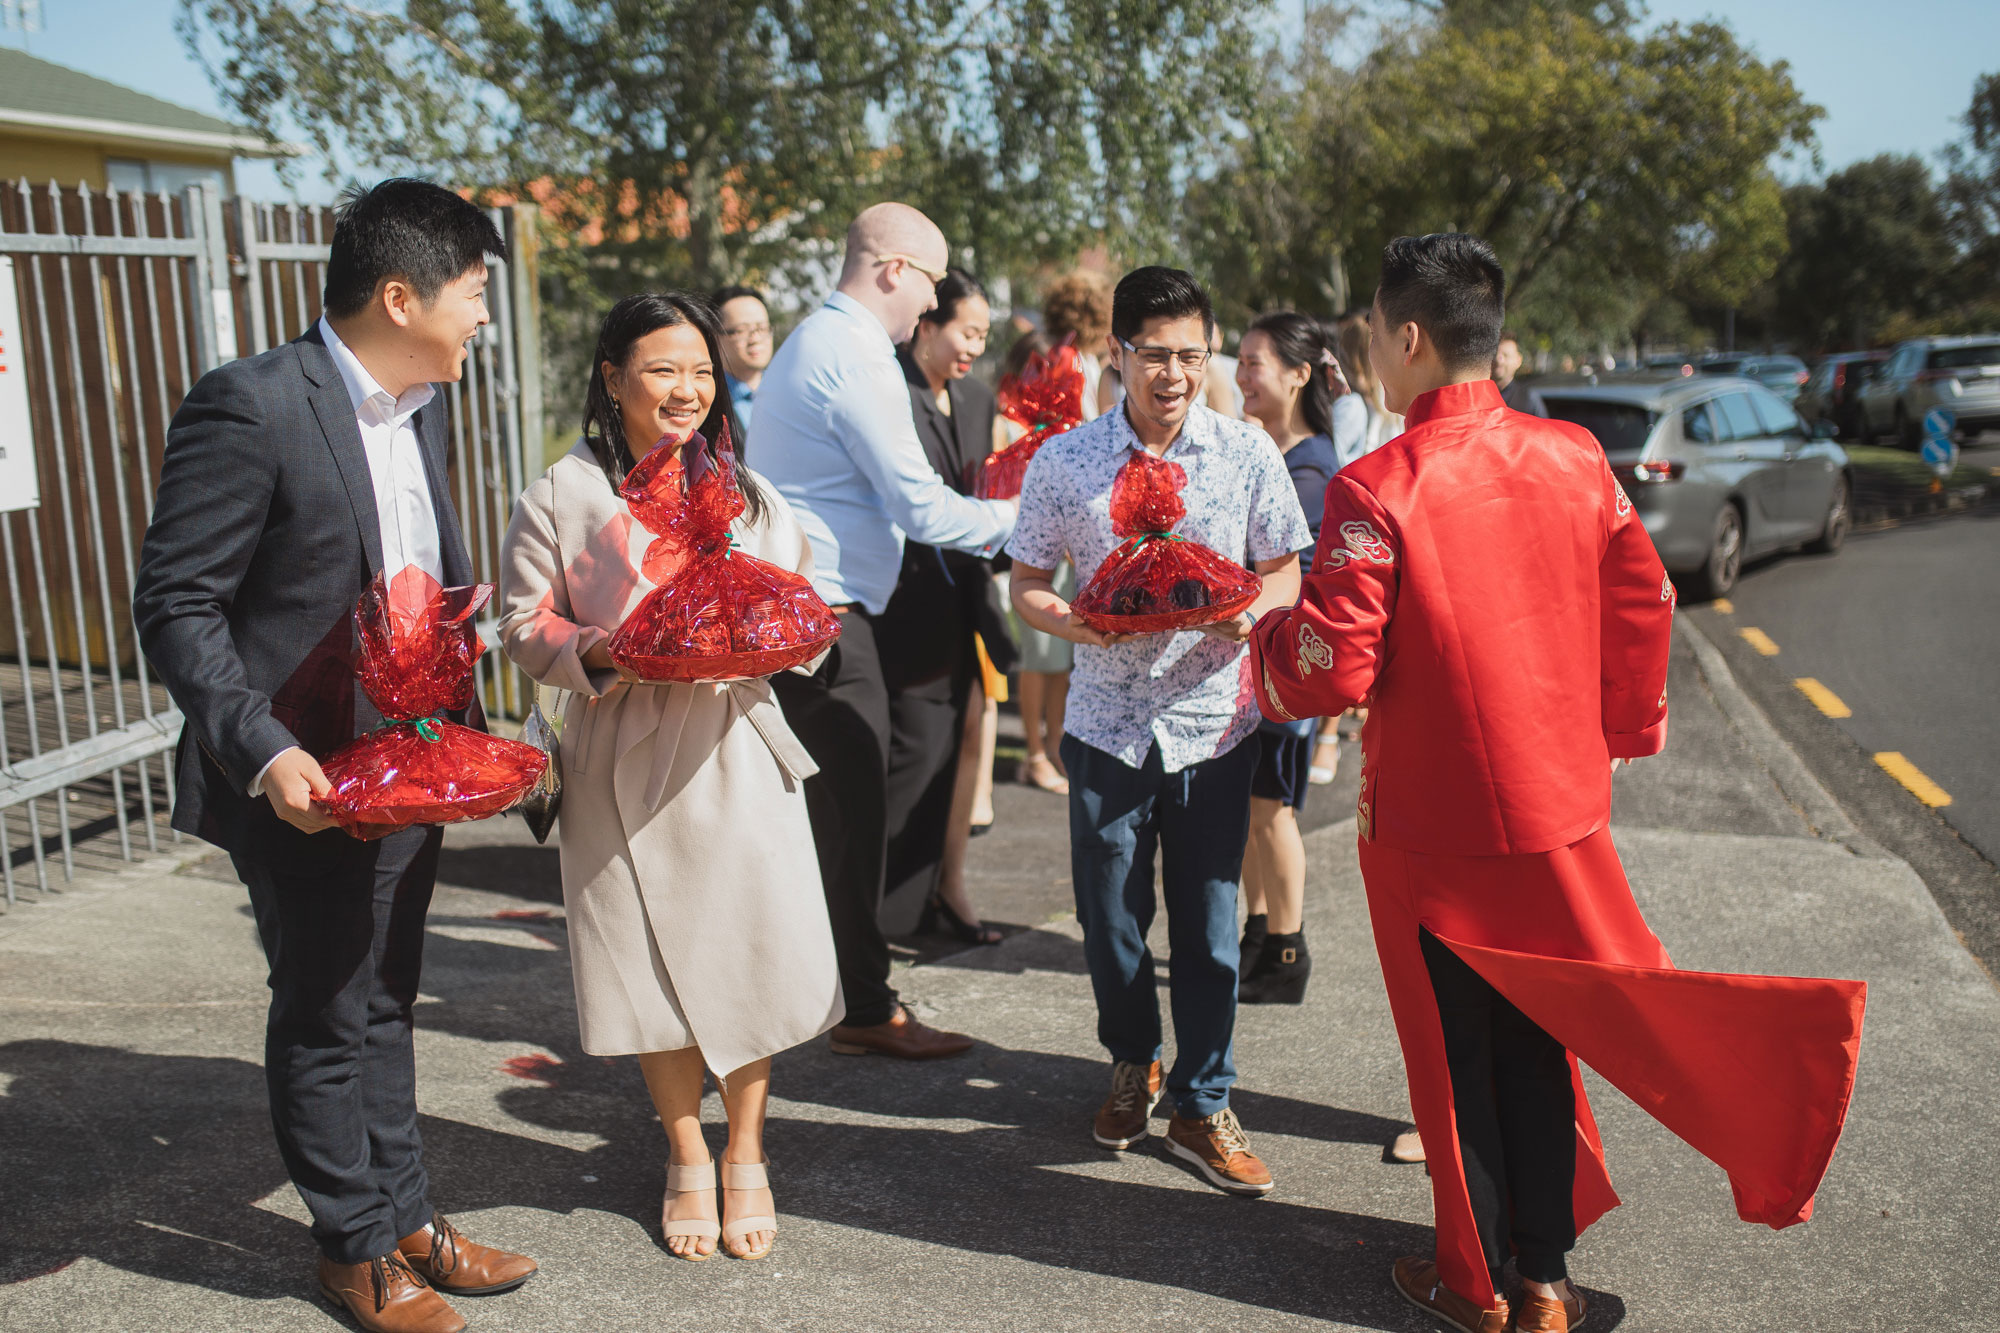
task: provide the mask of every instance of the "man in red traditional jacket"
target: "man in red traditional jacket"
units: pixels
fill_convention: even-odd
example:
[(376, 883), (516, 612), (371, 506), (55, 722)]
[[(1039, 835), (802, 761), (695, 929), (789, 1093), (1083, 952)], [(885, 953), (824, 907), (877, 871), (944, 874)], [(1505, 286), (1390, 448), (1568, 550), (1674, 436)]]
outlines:
[[(1408, 1300), (1466, 1333), (1567, 1333), (1586, 1312), (1565, 1268), (1578, 1232), (1616, 1203), (1575, 1062), (1580, 1057), (1729, 1173), (1741, 1217), (1779, 1227), (1805, 1219), (1846, 1115), (1865, 993), (1860, 983), (1677, 972), (1636, 908), (1607, 829), (1613, 769), (1663, 748), (1674, 590), (1628, 497), (1588, 431), (1509, 410), (1489, 377), (1503, 314), (1504, 275), (1488, 244), (1468, 235), (1432, 235), (1389, 244), (1371, 317), (1371, 363), (1406, 431), (1333, 478), (1317, 548), (1297, 606), (1265, 616), (1253, 631), (1257, 695), (1267, 716), (1286, 721), (1368, 704), (1357, 819), (1360, 863), (1419, 1128), (1430, 1156), (1437, 1232), (1436, 1258), (1398, 1260), (1393, 1280)], [(1524, 1285), (1511, 1316), (1499, 1282), (1511, 1254)]]

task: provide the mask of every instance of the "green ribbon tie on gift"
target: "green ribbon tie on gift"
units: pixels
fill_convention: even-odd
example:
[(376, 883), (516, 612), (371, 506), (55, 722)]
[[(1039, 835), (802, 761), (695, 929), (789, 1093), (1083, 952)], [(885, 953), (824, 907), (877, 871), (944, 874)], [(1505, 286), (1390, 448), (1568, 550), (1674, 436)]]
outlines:
[(441, 740), (440, 726), (444, 720), (438, 713), (415, 718), (384, 719), (384, 727), (408, 725), (414, 727), (421, 738), (428, 742), (437, 742)]

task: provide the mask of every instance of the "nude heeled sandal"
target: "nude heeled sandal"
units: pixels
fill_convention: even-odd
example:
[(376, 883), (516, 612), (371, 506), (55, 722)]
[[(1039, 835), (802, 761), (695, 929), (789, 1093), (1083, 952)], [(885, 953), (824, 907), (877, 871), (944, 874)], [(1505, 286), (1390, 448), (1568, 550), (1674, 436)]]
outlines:
[[(722, 1230), (723, 1244), (732, 1257), (745, 1260), (757, 1260), (766, 1257), (774, 1246), (774, 1242), (755, 1252), (738, 1252), (748, 1235), (758, 1231), (777, 1232), (777, 1218), (766, 1215), (737, 1219), (726, 1224)], [(722, 1182), (724, 1191), (769, 1189), (768, 1161), (743, 1165), (724, 1160), (722, 1164)]]
[[(662, 1240), (681, 1237), (719, 1241), (722, 1231), (718, 1223), (702, 1219), (669, 1220), (668, 1212), (675, 1198), (682, 1194), (716, 1190), (717, 1179), (713, 1160), (703, 1163), (684, 1165), (669, 1162), (667, 1166), (667, 1183), (668, 1197), (662, 1205)], [(680, 1254), (670, 1250), (678, 1258), (692, 1262), (701, 1262), (713, 1257), (715, 1250), (704, 1253), (692, 1248)]]

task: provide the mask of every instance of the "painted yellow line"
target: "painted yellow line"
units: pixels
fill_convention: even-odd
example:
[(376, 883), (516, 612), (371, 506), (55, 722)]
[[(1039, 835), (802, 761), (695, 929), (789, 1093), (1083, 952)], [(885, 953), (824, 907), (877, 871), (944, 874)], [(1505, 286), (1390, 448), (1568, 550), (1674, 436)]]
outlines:
[(1814, 678), (1797, 678), (1793, 684), (1828, 718), (1842, 719), (1852, 717), (1852, 711), (1835, 693)]
[(1712, 609), (1718, 613), (1727, 615), (1733, 614), (1735, 609), (1731, 600), (1726, 598), (1716, 598), (1711, 603)]
[(1755, 627), (1745, 627), (1739, 630), (1739, 635), (1763, 656), (1774, 656), (1780, 653), (1780, 648), (1764, 631)]
[(1951, 805), (1952, 797), (1912, 764), (1899, 752), (1881, 752), (1874, 755), (1875, 762), (1910, 791), (1920, 802), (1934, 808)]

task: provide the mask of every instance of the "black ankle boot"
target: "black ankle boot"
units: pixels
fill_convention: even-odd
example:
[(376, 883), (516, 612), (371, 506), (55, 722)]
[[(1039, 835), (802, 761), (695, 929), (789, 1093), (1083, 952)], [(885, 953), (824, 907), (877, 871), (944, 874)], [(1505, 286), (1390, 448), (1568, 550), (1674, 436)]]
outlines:
[(1246, 920), (1240, 945), (1239, 966), (1239, 978), (1247, 977), (1258, 960), (1268, 935), (1268, 914), (1250, 914)]
[(1239, 1004), (1302, 1004), (1312, 964), (1302, 931), (1288, 934), (1268, 934), (1254, 964), (1239, 984)]

